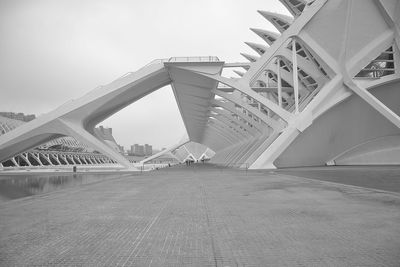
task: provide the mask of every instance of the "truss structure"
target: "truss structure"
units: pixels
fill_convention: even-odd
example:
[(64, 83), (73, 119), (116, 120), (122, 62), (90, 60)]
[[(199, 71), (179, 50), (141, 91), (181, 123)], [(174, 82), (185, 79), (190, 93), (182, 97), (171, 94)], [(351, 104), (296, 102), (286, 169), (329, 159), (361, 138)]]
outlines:
[[(293, 16), (286, 16), (263, 11), (258, 12), (277, 28), (277, 33), (259, 29), (252, 29), (261, 39), (264, 44), (246, 43), (257, 55), (242, 54), (248, 62), (228, 63), (221, 61), (216, 57), (193, 57), (156, 60), (135, 72), (129, 73), (105, 86), (101, 86), (78, 99), (69, 102), (47, 114), (0, 136), (0, 162), (52, 139), (62, 136), (71, 136), (80, 142), (85, 143), (128, 168), (133, 168), (130, 162), (94, 135), (94, 127), (106, 118), (165, 85), (171, 84), (188, 134), (188, 140), (205, 145), (216, 154), (210, 160), (217, 164), (249, 166), (254, 169), (267, 168), (340, 164), (400, 164), (400, 78), (399, 74), (400, 20), (400, 2), (396, 0), (280, 0), (288, 9)], [(233, 67), (239, 78), (225, 77), (222, 71)], [(168, 153), (176, 150), (187, 143), (168, 149)]]
[[(69, 169), (73, 166), (86, 166), (103, 168), (108, 167), (118, 168), (118, 163), (114, 160), (103, 155), (92, 149), (86, 145), (78, 142), (74, 138), (66, 136), (54, 139), (35, 148), (14, 156), (3, 162), (0, 162), (0, 168), (37, 169), (46, 168)], [(0, 135), (2, 135), (26, 123), (25, 122), (0, 116)], [(103, 140), (115, 149), (119, 149), (114, 139), (109, 131), (105, 131), (101, 128), (95, 128), (95, 132), (98, 137)]]

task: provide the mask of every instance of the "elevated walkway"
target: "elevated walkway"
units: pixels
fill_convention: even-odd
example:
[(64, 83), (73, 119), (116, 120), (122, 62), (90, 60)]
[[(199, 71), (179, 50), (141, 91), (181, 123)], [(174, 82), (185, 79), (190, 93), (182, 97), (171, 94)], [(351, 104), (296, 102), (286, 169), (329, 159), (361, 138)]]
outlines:
[(197, 108), (184, 102), (189, 101), (196, 101), (198, 105), (208, 107), (209, 99), (214, 96), (210, 91), (216, 87), (216, 82), (208, 82), (203, 79), (194, 78), (191, 86), (182, 86), (186, 81), (188, 74), (180, 75), (185, 68), (200, 70), (206, 73), (212, 73), (219, 72), (224, 64), (216, 57), (171, 57), (173, 58), (155, 60), (135, 72), (129, 72), (109, 84), (97, 87), (80, 98), (69, 101), (56, 109), (1, 136), (0, 137), (0, 163), (48, 141), (61, 136), (71, 136), (80, 142), (84, 143), (116, 161), (126, 168), (135, 168), (128, 160), (112, 148), (105, 142), (96, 137), (94, 127), (99, 123), (120, 110), (147, 95), (171, 83), (190, 139), (200, 139), (204, 130), (204, 123), (199, 120), (193, 120), (193, 116), (206, 118), (206, 112), (199, 112)]

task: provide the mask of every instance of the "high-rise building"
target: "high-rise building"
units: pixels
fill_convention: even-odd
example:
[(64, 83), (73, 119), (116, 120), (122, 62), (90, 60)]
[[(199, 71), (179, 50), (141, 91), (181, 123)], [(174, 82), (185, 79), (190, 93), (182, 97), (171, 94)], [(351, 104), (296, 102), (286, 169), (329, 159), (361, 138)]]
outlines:
[(5, 112), (0, 112), (0, 116), (8, 118), (15, 120), (24, 121), (24, 122), (28, 122), (36, 118), (37, 117), (33, 114), (26, 115), (23, 113)]
[(124, 152), (123, 147), (120, 147), (118, 143), (117, 143), (112, 134), (112, 128), (105, 127), (103, 126), (98, 126), (100, 127), (96, 127), (94, 130), (95, 135), (100, 139), (103, 140), (109, 145), (116, 151), (122, 154), (124, 154)]
[(130, 151), (129, 150), (129, 155), (140, 156), (149, 156), (153, 154), (153, 152), (152, 145), (147, 144), (143, 145), (136, 144), (132, 145)]
[(125, 151), (124, 146), (118, 144), (118, 147), (121, 153), (124, 154), (125, 154)]
[(152, 154), (152, 146), (148, 144), (145, 144), (144, 147), (144, 152), (145, 156), (151, 156)]
[(131, 154), (134, 155), (139, 156), (143, 156), (145, 155), (144, 151), (144, 147), (143, 145), (135, 144), (132, 146), (131, 147)]

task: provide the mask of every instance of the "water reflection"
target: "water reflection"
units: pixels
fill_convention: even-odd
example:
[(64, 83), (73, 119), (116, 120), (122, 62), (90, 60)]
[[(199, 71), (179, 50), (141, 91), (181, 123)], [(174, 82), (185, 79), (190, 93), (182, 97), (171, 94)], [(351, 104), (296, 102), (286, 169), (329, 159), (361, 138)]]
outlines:
[(50, 174), (40, 174), (36, 175), (28, 174), (23, 174), (17, 175), (0, 176), (0, 201), (4, 201), (34, 195), (46, 193), (64, 188), (75, 187), (85, 184), (87, 184), (103, 180), (121, 177), (121, 174), (62, 174), (58, 175)]

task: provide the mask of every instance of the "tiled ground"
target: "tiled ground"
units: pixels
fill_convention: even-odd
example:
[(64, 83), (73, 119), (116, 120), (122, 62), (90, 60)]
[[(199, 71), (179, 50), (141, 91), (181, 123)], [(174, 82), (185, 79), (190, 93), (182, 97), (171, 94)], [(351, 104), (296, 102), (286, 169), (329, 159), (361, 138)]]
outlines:
[(43, 195), (0, 203), (0, 266), (240, 266), (400, 266), (400, 194), (386, 193), (372, 190), (332, 184), (300, 178), (254, 171), (246, 172), (214, 168), (201, 165), (165, 169), (138, 176), (130, 176), (58, 191)]

